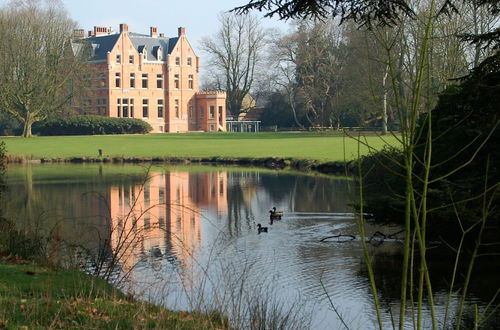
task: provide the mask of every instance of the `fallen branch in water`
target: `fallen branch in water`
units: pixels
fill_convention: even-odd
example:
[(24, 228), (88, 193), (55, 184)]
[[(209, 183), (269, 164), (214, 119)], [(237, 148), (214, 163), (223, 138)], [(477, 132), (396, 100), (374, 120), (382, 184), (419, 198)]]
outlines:
[[(347, 234), (347, 235), (340, 234), (338, 235), (328, 236), (323, 238), (319, 241), (322, 242), (328, 239), (333, 238), (347, 237), (351, 239), (349, 241), (351, 241), (355, 239), (356, 237), (352, 235)], [(343, 242), (347, 241), (349, 240), (344, 240), (346, 241), (340, 241)]]
[[(400, 234), (400, 233), (404, 232), (404, 229), (397, 232), (387, 235), (379, 231), (377, 231), (370, 237), (365, 240), (369, 241), (371, 244), (372, 240), (376, 240), (376, 242), (380, 244), (386, 240), (387, 239), (396, 239), (396, 235)], [(343, 237), (348, 238), (350, 239), (341, 240), (337, 240), (337, 242), (345, 242), (354, 240), (357, 238), (353, 235), (347, 234), (337, 234), (339, 235), (334, 235), (325, 237), (321, 239), (320, 238), (320, 242), (324, 242), (328, 239), (336, 238), (339, 239)]]

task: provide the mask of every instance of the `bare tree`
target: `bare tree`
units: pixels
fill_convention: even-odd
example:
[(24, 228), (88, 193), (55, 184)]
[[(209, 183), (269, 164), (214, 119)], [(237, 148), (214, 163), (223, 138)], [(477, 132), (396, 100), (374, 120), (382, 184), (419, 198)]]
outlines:
[(297, 59), (297, 54), (299, 39), (295, 33), (282, 36), (280, 36), (273, 40), (273, 45), (271, 48), (270, 58), (273, 63), (274, 73), (271, 78), (278, 88), (278, 89), (283, 91), (287, 98), (294, 121), (298, 127), (303, 128), (303, 124), (299, 121), (298, 108), (296, 99), (299, 93), (298, 89), (295, 82), (296, 80), (295, 76)]
[(242, 106), (243, 99), (250, 91), (254, 83), (256, 71), (264, 56), (263, 52), (266, 45), (266, 36), (264, 31), (260, 26), (259, 20), (253, 16), (247, 15), (238, 16), (233, 14), (221, 14), (219, 18), (221, 26), (218, 32), (212, 38), (205, 38), (202, 42), (202, 47), (211, 57), (210, 64), (214, 70), (219, 76), (217, 85), (224, 86), (227, 94), (227, 107), (230, 113), (236, 117), (243, 111)]
[[(338, 105), (343, 92), (342, 88), (344, 76), (342, 73), (346, 59), (345, 53), (346, 49), (343, 38), (343, 29), (336, 27), (332, 22), (304, 21), (297, 26), (297, 30), (274, 41), (272, 56), (275, 61), (274, 67), (276, 67), (275, 82), (287, 95), (294, 118), (299, 128), (306, 124), (310, 126), (340, 126), (341, 119), (344, 114), (344, 109)], [(304, 118), (304, 123), (299, 122), (299, 117)]]
[(31, 127), (33, 123), (44, 119), (66, 107), (71, 96), (70, 87), (74, 75), (81, 63), (71, 50), (70, 40), (75, 24), (62, 8), (61, 2), (46, 0), (25, 0), (11, 2), (6, 6), (0, 9), (0, 109), (19, 121), (23, 126), (23, 137), (31, 137)]

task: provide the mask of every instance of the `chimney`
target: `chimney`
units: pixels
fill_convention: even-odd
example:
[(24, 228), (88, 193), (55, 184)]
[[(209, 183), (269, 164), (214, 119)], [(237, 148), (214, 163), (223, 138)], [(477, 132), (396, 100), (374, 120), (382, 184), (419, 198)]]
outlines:
[(94, 32), (90, 30), (88, 32), (88, 37), (92, 37), (95, 36)]
[(185, 35), (185, 27), (179, 27), (178, 30), (178, 35), (179, 37)]
[(76, 39), (80, 39), (85, 38), (85, 33), (84, 29), (74, 29), (73, 33), (73, 37)]
[(164, 38), (165, 37), (164, 33), (160, 33), (159, 36), (160, 38)]
[(150, 37), (155, 38), (158, 36), (157, 29), (157, 27), (150, 27)]
[(119, 25), (120, 29), (120, 33), (127, 33), (128, 31), (128, 25), (124, 23), (123, 23)]
[(102, 27), (94, 26), (94, 36), (98, 36), (111, 34), (110, 33), (110, 28), (106, 27)]

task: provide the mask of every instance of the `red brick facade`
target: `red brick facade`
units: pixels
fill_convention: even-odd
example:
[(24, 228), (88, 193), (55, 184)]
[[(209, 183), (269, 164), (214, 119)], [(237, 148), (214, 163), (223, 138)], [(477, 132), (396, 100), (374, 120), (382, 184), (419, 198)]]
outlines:
[[(86, 38), (80, 38), (76, 43), (91, 48), (90, 70), (85, 78), (89, 80), (90, 89), (84, 100), (80, 111), (84, 114), (95, 114), (104, 116), (141, 119), (149, 123), (153, 128), (153, 132), (220, 131), (226, 128), (225, 92), (198, 92), (200, 62), (186, 37), (185, 28), (179, 28), (177, 37), (167, 38), (157, 32), (156, 27), (151, 27), (148, 36), (129, 32), (127, 24), (121, 24), (119, 34), (111, 34), (109, 28), (95, 27)], [(82, 30), (77, 30), (74, 35), (82, 36)]]

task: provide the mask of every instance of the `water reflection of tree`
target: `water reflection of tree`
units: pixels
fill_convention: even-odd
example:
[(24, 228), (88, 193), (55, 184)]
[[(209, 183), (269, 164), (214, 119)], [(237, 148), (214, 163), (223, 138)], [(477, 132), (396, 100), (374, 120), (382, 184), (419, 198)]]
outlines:
[(261, 184), (270, 197), (270, 204), (280, 204), (287, 201), (293, 211), (298, 212), (350, 212), (352, 207), (348, 206), (351, 202), (349, 191), (349, 180), (323, 177), (300, 175), (278, 174), (267, 175), (262, 175)]
[[(381, 301), (385, 302), (386, 306), (397, 304), (400, 298), (400, 291), (399, 284), (401, 280), (400, 266), (402, 259), (401, 246), (397, 245), (390, 247), (384, 247), (384, 245), (389, 245), (392, 243), (384, 243), (379, 247), (373, 247), (370, 254), (372, 258), (372, 264), (375, 276), (375, 281), (379, 290)], [(490, 286), (484, 284), (487, 283), (498, 283), (498, 264), (487, 260), (480, 260), (477, 264), (473, 274), (476, 281), (471, 281), (469, 288), (471, 296), (480, 301), (479, 305), (489, 303), (495, 294), (495, 284)], [(432, 252), (428, 262), (433, 286), (433, 290), (437, 298), (441, 293), (443, 297), (448, 294), (449, 286), (449, 279), (450, 275), (453, 271), (454, 261), (454, 256), (448, 251), (444, 251), (443, 248), (435, 248)], [(467, 268), (467, 260), (464, 260), (458, 270), (461, 275), (458, 276), (456, 286), (461, 287)], [(366, 267), (363, 261), (357, 275), (362, 277), (368, 281), (368, 273)], [(496, 303), (500, 303), (497, 299)]]
[(15, 222), (18, 229), (40, 235), (47, 235), (57, 227), (58, 233), (67, 240), (75, 243), (96, 241), (96, 231), (106, 228), (105, 219), (109, 219), (109, 207), (107, 203), (109, 193), (108, 188), (111, 183), (123, 182), (128, 185), (141, 179), (139, 175), (119, 175), (103, 177), (99, 167), (92, 168), (83, 181), (81, 177), (75, 176), (71, 179), (69, 174), (65, 170), (71, 171), (71, 168), (58, 167), (55, 173), (61, 174), (59, 178), (48, 178), (36, 174), (37, 166), (28, 165), (20, 168), (18, 172), (9, 179), (9, 188), (5, 195), (3, 205), (5, 216)]
[[(282, 172), (270, 173), (246, 172), (229, 172), (228, 177), (228, 214), (227, 231), (230, 236), (241, 235), (242, 225), (251, 228), (256, 217), (256, 211), (261, 215), (266, 214), (269, 207), (281, 205), (288, 205), (288, 210), (295, 212), (335, 212), (340, 213), (353, 211), (350, 206), (349, 181), (345, 179), (300, 175), (294, 175)], [(254, 205), (259, 190), (264, 191), (267, 198), (264, 205)]]
[(257, 187), (261, 180), (260, 174), (255, 172), (228, 172), (228, 210), (227, 233), (230, 237), (239, 236), (242, 231), (242, 219), (247, 228), (250, 228), (255, 217), (252, 208), (251, 203), (256, 193)]
[(352, 212), (350, 205), (351, 202), (348, 185), (349, 181), (341, 179), (337, 179), (302, 176), (296, 176), (294, 184), (293, 194), (294, 200), (294, 210), (297, 212), (316, 212), (319, 210), (322, 212)]

